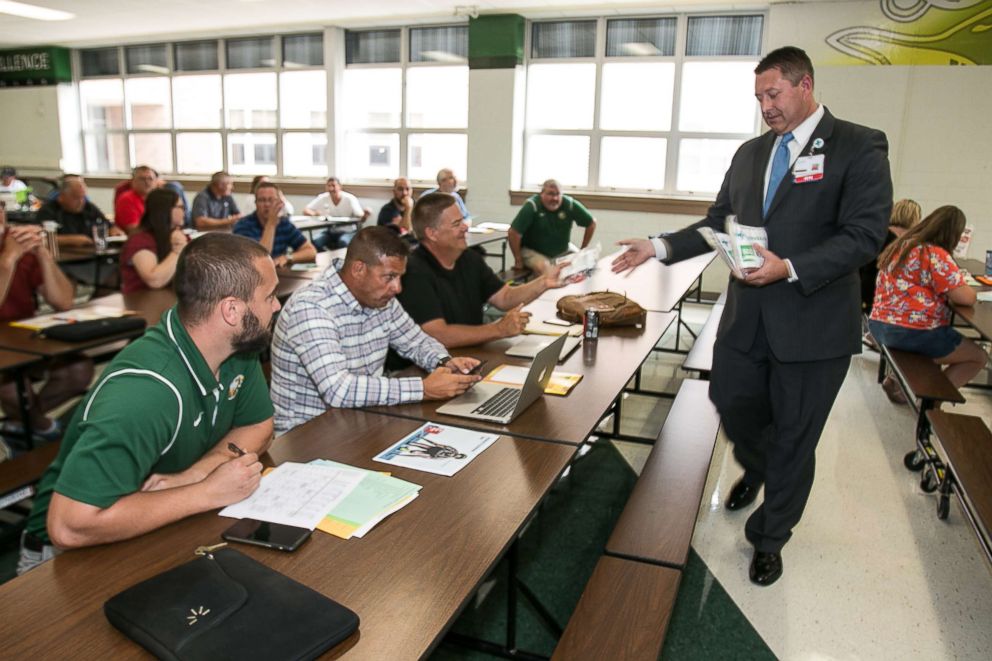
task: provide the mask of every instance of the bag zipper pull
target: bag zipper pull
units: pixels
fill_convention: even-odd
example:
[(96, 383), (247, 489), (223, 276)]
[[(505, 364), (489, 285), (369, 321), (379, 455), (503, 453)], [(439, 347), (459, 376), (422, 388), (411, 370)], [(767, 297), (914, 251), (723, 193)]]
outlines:
[(227, 546), (227, 542), (224, 542), (209, 546), (200, 546), (195, 549), (194, 554), (197, 556), (206, 556), (212, 559), (212, 552), (223, 547)]

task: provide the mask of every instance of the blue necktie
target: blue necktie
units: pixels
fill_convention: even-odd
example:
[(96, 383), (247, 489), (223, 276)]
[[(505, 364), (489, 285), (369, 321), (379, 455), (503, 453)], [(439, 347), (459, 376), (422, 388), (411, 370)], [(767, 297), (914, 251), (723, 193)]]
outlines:
[(766, 216), (770, 205), (781, 182), (789, 168), (790, 156), (788, 147), (788, 143), (793, 140), (793, 136), (792, 132), (786, 132), (782, 137), (774, 156), (766, 194), (763, 206), (763, 215)]

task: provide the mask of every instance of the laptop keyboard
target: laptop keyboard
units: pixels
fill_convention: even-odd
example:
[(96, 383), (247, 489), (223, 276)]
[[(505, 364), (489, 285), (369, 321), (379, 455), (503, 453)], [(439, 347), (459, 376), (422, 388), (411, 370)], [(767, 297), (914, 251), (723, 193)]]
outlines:
[(511, 388), (504, 388), (473, 411), (473, 413), (487, 416), (498, 417), (504, 417), (510, 414), (515, 407), (519, 399), (521, 393), (521, 389)]

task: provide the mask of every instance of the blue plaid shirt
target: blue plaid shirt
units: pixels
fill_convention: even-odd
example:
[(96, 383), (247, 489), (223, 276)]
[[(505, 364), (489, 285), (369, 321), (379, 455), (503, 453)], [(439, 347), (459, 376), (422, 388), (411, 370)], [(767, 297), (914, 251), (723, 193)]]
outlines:
[[(307, 240), (303, 233), (293, 224), (288, 217), (281, 217), (277, 225), (273, 242), (272, 258), (274, 258), (285, 254), (289, 246), (295, 251), (305, 244)], [(262, 238), (263, 228), (255, 211), (237, 221), (233, 228), (233, 233), (258, 241)]]
[(275, 430), (280, 434), (325, 412), (328, 407), (350, 408), (371, 405), (390, 405), (423, 400), (423, 381), (420, 377), (389, 378), (382, 375), (388, 347), (429, 371), (449, 353), (439, 342), (422, 331), (394, 298), (383, 308), (365, 308), (358, 302), (339, 276), (342, 260), (336, 260), (319, 278), (293, 295), (279, 314), (272, 345), (271, 395), (275, 409)]

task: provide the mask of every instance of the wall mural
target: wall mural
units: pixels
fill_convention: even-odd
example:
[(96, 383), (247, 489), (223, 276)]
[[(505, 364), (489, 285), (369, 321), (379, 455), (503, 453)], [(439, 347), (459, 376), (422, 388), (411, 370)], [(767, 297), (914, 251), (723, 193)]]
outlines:
[(886, 20), (881, 20), (878, 27), (854, 26), (835, 31), (826, 38), (826, 43), (834, 49), (867, 64), (884, 65), (973, 65), (992, 64), (992, 0), (880, 0), (880, 9)]

